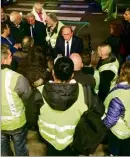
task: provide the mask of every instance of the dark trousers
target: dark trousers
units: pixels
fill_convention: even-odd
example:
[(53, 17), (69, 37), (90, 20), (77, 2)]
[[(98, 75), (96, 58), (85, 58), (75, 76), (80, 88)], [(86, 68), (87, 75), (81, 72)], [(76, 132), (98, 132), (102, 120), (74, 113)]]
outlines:
[(21, 128), (20, 130), (14, 132), (12, 131), (2, 131), (1, 136), (1, 156), (9, 156), (11, 151), (10, 144), (10, 140), (12, 140), (14, 146), (15, 156), (26, 156), (30, 155), (28, 153), (28, 151), (26, 147), (26, 141), (27, 131), (27, 127), (23, 127), (25, 128)]
[(130, 156), (130, 138), (123, 140), (122, 140), (118, 138), (110, 131), (108, 134), (108, 147), (109, 155), (112, 154), (114, 156)]
[(47, 147), (47, 156), (79, 156), (79, 155), (76, 151), (72, 150), (70, 146), (66, 147), (65, 149), (60, 151), (58, 150), (48, 143), (46, 143)]

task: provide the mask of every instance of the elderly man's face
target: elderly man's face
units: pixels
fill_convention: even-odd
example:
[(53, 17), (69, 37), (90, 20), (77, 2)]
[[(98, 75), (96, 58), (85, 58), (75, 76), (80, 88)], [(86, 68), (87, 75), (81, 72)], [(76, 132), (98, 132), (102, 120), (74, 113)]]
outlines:
[(130, 11), (125, 11), (124, 16), (124, 18), (125, 20), (130, 22)]
[(42, 13), (42, 7), (35, 7), (35, 11), (39, 14), (40, 13)]
[(48, 16), (47, 15), (46, 22), (46, 23), (48, 27), (52, 27), (54, 23), (54, 21)]
[(21, 18), (20, 13), (17, 17), (17, 18), (15, 22), (15, 24), (19, 25), (21, 23), (22, 19), (22, 16)]
[(35, 23), (35, 18), (33, 17), (28, 17), (27, 20), (30, 25), (34, 25)]
[(64, 28), (62, 31), (62, 35), (65, 40), (69, 41), (73, 35), (73, 33), (71, 29), (69, 28)]
[(104, 49), (99, 46), (97, 50), (98, 55), (101, 59), (102, 58), (104, 50)]

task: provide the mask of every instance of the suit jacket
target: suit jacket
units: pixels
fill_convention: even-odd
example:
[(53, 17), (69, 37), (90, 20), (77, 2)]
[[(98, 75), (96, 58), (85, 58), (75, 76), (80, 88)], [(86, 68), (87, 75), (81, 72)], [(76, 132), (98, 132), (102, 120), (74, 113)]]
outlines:
[(14, 52), (19, 51), (14, 47), (15, 43), (14, 39), (10, 36), (9, 39), (11, 42), (11, 43), (5, 38), (1, 36), (1, 44), (7, 44), (9, 46), (11, 53), (16, 53)]
[[(36, 20), (35, 23), (34, 28), (32, 28), (33, 36), (35, 45), (40, 46), (43, 48), (45, 48), (47, 46), (46, 37), (47, 33), (46, 35), (46, 27), (43, 23)], [(31, 32), (30, 33), (31, 35)]]
[(29, 25), (26, 21), (23, 20), (20, 24), (18, 29), (12, 22), (9, 24), (11, 31), (11, 33), (13, 37), (14, 38), (16, 43), (21, 43), (23, 38), (26, 36), (30, 36)]
[[(83, 43), (82, 39), (77, 36), (74, 35), (72, 38), (72, 42), (70, 51), (70, 55), (72, 53), (82, 53), (84, 49)], [(58, 54), (62, 54), (64, 57), (65, 53), (65, 41), (63, 37), (61, 36), (60, 35), (57, 39), (55, 49), (56, 57)]]

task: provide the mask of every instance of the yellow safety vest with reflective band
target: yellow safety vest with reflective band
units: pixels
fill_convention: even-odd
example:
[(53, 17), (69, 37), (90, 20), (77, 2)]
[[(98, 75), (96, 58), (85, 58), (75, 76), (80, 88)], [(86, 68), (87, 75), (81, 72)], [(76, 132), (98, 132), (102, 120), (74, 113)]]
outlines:
[(2, 130), (7, 130), (9, 131), (17, 129), (23, 126), (26, 122), (25, 114), (25, 110), (24, 105), (22, 101), (18, 95), (14, 90), (17, 80), (20, 75), (20, 74), (17, 73), (7, 68), (2, 70), (2, 103), (2, 109), (1, 122), (1, 126)]
[(49, 106), (45, 100), (44, 101), (45, 104), (42, 107), (40, 111), (39, 122), (38, 120), (39, 129), (41, 136), (58, 150), (62, 150), (72, 143), (74, 134), (75, 128), (81, 117), (85, 110), (86, 112), (88, 108), (84, 101), (84, 95), (83, 88), (81, 84), (79, 84), (79, 95), (77, 100), (70, 108), (65, 111), (60, 111), (54, 110)]
[(46, 31), (47, 33), (46, 41), (48, 42), (50, 39), (50, 42), (53, 49), (55, 47), (57, 38), (59, 34), (59, 32), (62, 26), (64, 26), (64, 24), (62, 22), (58, 21), (58, 24), (57, 33), (55, 33), (51, 36), (50, 36), (48, 31)]
[(119, 98), (124, 106), (125, 110), (125, 113), (123, 119), (121, 116), (115, 125), (111, 128), (111, 130), (115, 136), (116, 135), (119, 139), (125, 139), (130, 138), (130, 88), (128, 91), (128, 89), (126, 90), (122, 89), (118, 89), (114, 91), (109, 94), (105, 100), (105, 102), (104, 103), (106, 108), (105, 113), (107, 113), (109, 105), (111, 100), (116, 97)]
[(115, 76), (111, 82), (111, 84), (110, 89), (111, 89), (115, 86), (118, 74), (119, 64), (118, 60), (116, 58), (116, 61), (114, 62), (102, 65), (98, 70), (100, 71), (98, 72), (108, 71), (106, 70), (111, 70), (115, 75)]

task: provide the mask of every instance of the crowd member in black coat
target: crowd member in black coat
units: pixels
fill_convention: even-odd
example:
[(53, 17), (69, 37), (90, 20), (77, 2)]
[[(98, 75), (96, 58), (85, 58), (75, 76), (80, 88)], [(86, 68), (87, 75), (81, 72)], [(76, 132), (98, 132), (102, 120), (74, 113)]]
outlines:
[(21, 43), (23, 38), (26, 36), (29, 36), (30, 34), (29, 29), (29, 25), (24, 18), (23, 20), (22, 17), (23, 16), (19, 15), (21, 14), (15, 11), (13, 11), (12, 13), (11, 11), (10, 18), (10, 25), (11, 33), (14, 38), (16, 41), (16, 43)]
[(125, 59), (130, 53), (130, 8), (127, 8), (124, 14), (123, 28), (124, 28), (122, 33), (122, 37), (121, 35), (124, 46), (126, 52), (123, 59), (125, 60)]
[(112, 49), (112, 54), (113, 52), (115, 56), (120, 60), (120, 55), (122, 55), (122, 51), (121, 46), (122, 48), (123, 44), (121, 40), (121, 37), (120, 36), (123, 29), (122, 24), (115, 22), (114, 22), (110, 24), (110, 36), (106, 39), (105, 43), (109, 44), (110, 45)]
[[(59, 36), (57, 39), (55, 48), (56, 52), (56, 56), (55, 56), (56, 58), (58, 54), (62, 54), (64, 56), (68, 56), (72, 53), (82, 53), (84, 49), (83, 43), (82, 39), (77, 36), (75, 36), (71, 27), (69, 26), (63, 26), (61, 32), (62, 36)], [(67, 41), (69, 44), (69, 52), (67, 52)]]
[(41, 47), (45, 50), (47, 46), (46, 37), (47, 33), (46, 35), (46, 27), (43, 23), (36, 20), (34, 15), (32, 13), (28, 13), (27, 16), (27, 20), (30, 25), (30, 34), (34, 39), (34, 43), (36, 46), (40, 46)]
[(4, 12), (4, 8), (1, 7), (0, 9), (1, 11), (1, 23), (5, 22), (8, 23), (9, 21), (9, 16), (7, 16)]

